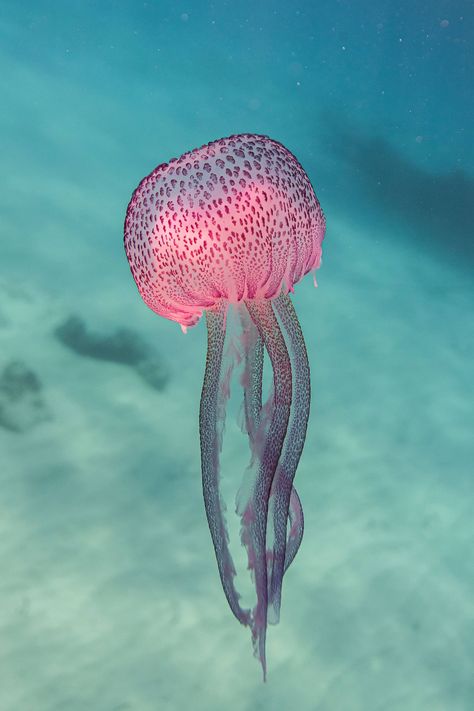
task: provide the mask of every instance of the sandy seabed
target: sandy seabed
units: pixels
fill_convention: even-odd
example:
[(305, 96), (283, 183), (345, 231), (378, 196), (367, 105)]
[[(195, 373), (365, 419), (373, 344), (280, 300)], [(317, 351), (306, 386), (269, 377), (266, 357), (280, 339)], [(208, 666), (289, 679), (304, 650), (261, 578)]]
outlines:
[[(467, 709), (472, 698), (473, 616), (471, 421), (472, 388), (469, 331), (471, 291), (458, 277), (434, 260), (422, 260), (396, 237), (381, 241), (368, 228), (362, 232), (334, 219), (326, 241), (332, 243), (315, 291), (309, 278), (296, 288), (295, 302), (307, 341), (313, 377), (313, 404), (307, 441), (297, 480), (307, 519), (302, 549), (285, 579), (281, 624), (268, 631), (269, 682), (263, 686), (257, 662), (252, 657), (249, 633), (234, 621), (221, 590), (205, 519), (200, 488), (197, 415), (204, 356), (204, 324), (182, 336), (174, 325), (147, 313), (136, 329), (142, 340), (151, 342), (170, 377), (160, 390), (152, 387), (129, 366), (74, 352), (58, 339), (54, 330), (71, 315), (51, 293), (3, 278), (0, 303), (1, 369), (14, 361), (36, 377), (37, 389), (24, 385), (0, 402), (18, 428), (1, 427), (0, 605), (2, 709), (182, 709), (192, 697), (194, 709), (271, 709), (275, 708), (380, 710)], [(247, 445), (232, 416), (228, 418), (222, 462), (224, 492), (228, 503), (230, 532), (244, 592), (249, 592), (231, 499), (246, 466)], [(140, 310), (131, 280), (123, 287), (123, 314)], [(107, 325), (91, 314), (83, 314), (91, 330), (124, 326), (113, 313)], [(405, 266), (394, 271), (395, 247), (397, 260)]]

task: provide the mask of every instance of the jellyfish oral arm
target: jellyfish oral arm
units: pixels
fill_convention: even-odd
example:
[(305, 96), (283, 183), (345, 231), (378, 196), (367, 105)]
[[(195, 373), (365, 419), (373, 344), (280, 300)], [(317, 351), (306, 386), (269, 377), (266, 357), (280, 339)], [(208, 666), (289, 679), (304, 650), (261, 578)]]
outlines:
[(231, 609), (237, 619), (244, 625), (250, 624), (250, 611), (242, 609), (239, 603), (239, 595), (235, 588), (233, 580), (236, 573), (231, 555), (219, 485), (219, 460), (220, 446), (218, 430), (219, 404), (219, 390), (222, 374), (222, 360), (225, 335), (225, 308), (219, 307), (213, 310), (206, 311), (208, 343), (205, 372), (201, 398), (199, 423), (200, 433), (202, 484), (206, 514), (214, 548), (223, 589)]
[(264, 352), (263, 340), (245, 308), (240, 311), (242, 330), (242, 337), (245, 354), (245, 367), (243, 377), (241, 382), (244, 390), (244, 405), (245, 425), (248, 435), (253, 458), (257, 453), (255, 449), (258, 427), (259, 429), (262, 407), (263, 356)]
[(293, 485), (290, 498), (289, 518), (290, 528), (286, 548), (284, 570), (285, 573), (293, 561), (300, 547), (304, 532), (304, 517), (301, 502), (298, 493)]
[[(283, 452), (273, 481), (273, 513), (275, 538), (273, 549), (273, 561), (269, 591), (270, 621), (275, 624), (279, 619), (281, 600), (282, 577), (297, 553), (303, 534), (304, 522), (301, 504), (298, 496), (293, 487), (293, 482), (304, 446), (310, 409), (310, 371), (307, 353), (303, 335), (295, 310), (289, 296), (282, 293), (275, 301), (275, 307), (284, 331), (291, 355), (293, 374), (293, 391), (292, 414)], [(290, 515), (290, 527), (288, 545), (286, 541), (286, 522)]]
[[(282, 294), (274, 303), (288, 341), (293, 359), (293, 392), (292, 415), (283, 451), (272, 487), (271, 499), (275, 500), (275, 493), (278, 489), (278, 483), (284, 472), (286, 477), (293, 481), (303, 448), (309, 415), (310, 393), (309, 365), (303, 335), (290, 297)], [(245, 425), (248, 435), (253, 458), (261, 456), (261, 450), (264, 426), (260, 418), (267, 418), (273, 402), (272, 392), (262, 412), (263, 341), (256, 327), (249, 317), (245, 308), (240, 310), (245, 356), (245, 367), (243, 376)], [(292, 563), (300, 547), (304, 532), (304, 519), (302, 507), (297, 491), (293, 485), (289, 502), (289, 528), (284, 561), (284, 573)], [(278, 622), (281, 596), (281, 584), (278, 586), (276, 581), (282, 574), (280, 561), (273, 569), (269, 588), (270, 622), (274, 623)], [(278, 538), (275, 542), (272, 558), (276, 557), (280, 548), (279, 561), (282, 556), (282, 543)], [(286, 502), (282, 497), (283, 492), (279, 492), (277, 496), (278, 501), (277, 512), (286, 507)], [(277, 514), (273, 505), (273, 518)]]
[[(251, 627), (255, 654), (260, 659), (265, 677), (266, 671), (265, 647), (267, 622), (276, 624), (279, 619), (283, 576), (297, 553), (303, 536), (304, 524), (302, 507), (293, 483), (305, 440), (310, 404), (310, 371), (302, 332), (289, 295), (282, 295), (273, 301), (248, 301), (240, 307), (245, 363), (243, 378), (245, 426), (257, 472), (249, 497), (239, 502), (237, 507), (242, 519), (241, 539), (247, 550), (248, 562), (255, 584), (257, 600), (253, 611), (242, 609), (234, 582), (236, 573), (229, 547), (229, 540), (224, 516), (225, 506), (220, 494), (219, 479), (219, 457), (221, 445), (219, 430), (224, 413), (223, 391), (228, 391), (229, 373), (222, 368), (226, 326), (225, 305), (206, 312), (208, 346), (200, 412), (201, 457), (203, 490), (206, 512), (223, 588), (231, 610), (240, 622)], [(266, 404), (262, 406), (263, 349), (268, 352), (273, 372), (273, 389)], [(267, 538), (272, 532), (272, 544)]]
[[(249, 524), (249, 545), (253, 552), (255, 585), (257, 594), (257, 603), (252, 614), (252, 633), (255, 650), (261, 662), (265, 678), (266, 668), (265, 651), (268, 599), (266, 532), (267, 528), (268, 506), (274, 477), (280, 457), (289, 421), (292, 396), (292, 373), (290, 360), (284, 339), (270, 301), (255, 301), (246, 302), (247, 309), (260, 334), (271, 361), (273, 372), (274, 394), (272, 418), (265, 439), (253, 494), (250, 504), (252, 513)], [(286, 528), (287, 510), (284, 522), (278, 521), (278, 525), (282, 526), (286, 542)]]

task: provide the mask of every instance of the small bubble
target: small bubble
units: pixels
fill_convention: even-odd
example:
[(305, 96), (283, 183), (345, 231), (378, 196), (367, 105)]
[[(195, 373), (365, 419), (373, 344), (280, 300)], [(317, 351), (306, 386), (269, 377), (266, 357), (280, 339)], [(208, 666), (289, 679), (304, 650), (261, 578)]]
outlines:
[(182, 13), (180, 17), (180, 18), (183, 22), (187, 22), (189, 18), (189, 15), (186, 13)]
[(449, 25), (449, 21), (447, 19), (443, 19), (440, 23), (440, 27), (443, 28), (443, 29), (448, 27)]
[(415, 139), (418, 144), (422, 143), (424, 139), (425, 138), (421, 135), (417, 135)]

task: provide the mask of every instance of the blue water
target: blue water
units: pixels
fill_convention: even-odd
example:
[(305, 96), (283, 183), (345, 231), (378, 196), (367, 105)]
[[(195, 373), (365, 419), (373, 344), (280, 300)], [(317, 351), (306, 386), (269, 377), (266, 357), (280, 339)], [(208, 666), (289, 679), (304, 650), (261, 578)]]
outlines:
[[(265, 2), (109, 2), (2, 2), (0, 9), (1, 166), (0, 343), (0, 711), (132, 711), (198, 709), (336, 711), (462, 711), (474, 708), (473, 412), (474, 202), (474, 5), (469, 0)], [(294, 300), (306, 338), (312, 370), (314, 396), (306, 446), (296, 480), (307, 518), (304, 545), (285, 579), (281, 624), (268, 631), (268, 682), (264, 686), (247, 631), (235, 623), (221, 590), (203, 508), (200, 481), (197, 415), (205, 351), (205, 329), (202, 323), (184, 336), (176, 325), (156, 316), (140, 302), (122, 247), (123, 216), (133, 188), (156, 165), (215, 138), (241, 132), (265, 133), (287, 145), (307, 170), (326, 214), (328, 228), (316, 291), (309, 276), (297, 287)], [(228, 418), (223, 456), (223, 483), (242, 589), (249, 594), (231, 499), (247, 463), (247, 444), (232, 416)]]

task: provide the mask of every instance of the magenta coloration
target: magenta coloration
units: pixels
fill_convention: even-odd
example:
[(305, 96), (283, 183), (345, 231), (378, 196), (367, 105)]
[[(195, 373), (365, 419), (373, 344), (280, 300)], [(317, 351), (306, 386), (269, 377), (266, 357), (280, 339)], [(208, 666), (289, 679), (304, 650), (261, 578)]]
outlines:
[(294, 156), (279, 143), (266, 137), (244, 134), (215, 141), (158, 167), (140, 183), (128, 207), (125, 225), (125, 247), (134, 277), (145, 303), (157, 313), (186, 327), (196, 324), (205, 309), (213, 307), (222, 299), (234, 304), (247, 299), (272, 299), (282, 291), (287, 292), (309, 271), (319, 266), (324, 228), (324, 218), (308, 177)]
[[(217, 140), (156, 168), (136, 189), (128, 207), (125, 225), (125, 247), (132, 273), (145, 303), (157, 313), (186, 327), (195, 325), (205, 310), (208, 334), (208, 347), (200, 409), (201, 470), (205, 507), (223, 589), (232, 612), (242, 624), (250, 626), (255, 652), (266, 676), (265, 644), (267, 624), (279, 621), (283, 576), (300, 548), (304, 525), (302, 506), (293, 482), (305, 441), (310, 402), (310, 373), (304, 338), (288, 292), (306, 273), (319, 267), (325, 228), (324, 216), (307, 175), (295, 157), (281, 144), (263, 136), (245, 134)], [(241, 517), (241, 540), (247, 551), (248, 563), (256, 589), (256, 604), (252, 610), (242, 609), (234, 582), (235, 571), (219, 488), (219, 458), (225, 410), (233, 367), (243, 361), (241, 381), (244, 394), (244, 428), (249, 438), (252, 466), (236, 498), (236, 511)], [(228, 304), (235, 304), (240, 316), (240, 335), (227, 349), (227, 366), (223, 366)], [(262, 400), (263, 354), (266, 349), (273, 372), (273, 388), (264, 404)]]

